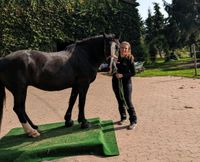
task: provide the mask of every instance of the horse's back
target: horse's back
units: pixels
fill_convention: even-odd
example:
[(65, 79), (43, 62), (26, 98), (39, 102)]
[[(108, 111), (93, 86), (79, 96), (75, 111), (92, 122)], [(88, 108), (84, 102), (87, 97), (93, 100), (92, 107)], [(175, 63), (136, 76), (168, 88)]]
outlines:
[(21, 51), (18, 51), (11, 53), (10, 54), (0, 58), (0, 72), (1, 72), (13, 69), (18, 69), (17, 66), (23, 65), (23, 63), (26, 59), (25, 55), (24, 54), (24, 50), (19, 50)]
[[(8, 55), (4, 58), (2, 58), (4, 65), (6, 61), (9, 66), (10, 64), (9, 69), (21, 70), (34, 70), (32, 71), (33, 73), (37, 71), (33, 71), (36, 70), (41, 70), (46, 66), (49, 64), (56, 65), (54, 64), (61, 65), (62, 65), (65, 59), (63, 58), (65, 58), (63, 54), (64, 54), (64, 52), (60, 52), (50, 53), (34, 50), (19, 50)], [(23, 69), (22, 68), (23, 66)]]
[(8, 88), (13, 89), (12, 88), (21, 84), (21, 86), (25, 86), (32, 85), (41, 89), (47, 90), (49, 89), (53, 90), (62, 89), (67, 86), (66, 82), (72, 82), (73, 73), (69, 64), (66, 63), (68, 58), (70, 57), (65, 57), (65, 51), (56, 53), (48, 53), (39, 51), (31, 50), (20, 50), (15, 52), (14, 52), (0, 59), (0, 78), (5, 84)]
[(31, 51), (31, 54), (29, 60), (28, 67), (27, 71), (29, 75), (29, 84), (44, 90), (57, 90), (66, 88), (71, 86), (72, 83), (74, 79), (73, 69), (70, 63), (69, 62), (70, 56), (64, 51), (52, 53), (48, 53), (37, 51)]

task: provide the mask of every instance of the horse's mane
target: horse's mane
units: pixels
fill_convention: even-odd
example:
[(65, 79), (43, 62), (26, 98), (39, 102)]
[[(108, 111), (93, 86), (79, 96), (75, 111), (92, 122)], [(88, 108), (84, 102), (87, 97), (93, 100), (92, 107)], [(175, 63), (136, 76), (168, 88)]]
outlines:
[[(102, 38), (100, 39), (104, 38), (104, 35), (95, 35), (97, 36), (92, 36), (87, 38), (83, 38), (85, 39), (75, 41), (75, 43), (69, 45), (64, 49), (67, 50), (73, 50), (76, 45), (83, 45), (85, 43), (89, 42), (93, 42), (93, 40), (98, 39)], [(108, 38), (110, 37), (110, 38), (115, 36), (113, 34), (109, 34), (105, 36)]]
[(94, 39), (103, 38), (103, 35), (96, 35), (98, 36), (94, 36), (82, 39), (83, 40), (78, 40), (77, 39), (76, 44), (82, 44), (82, 43), (94, 40)]
[(71, 44), (67, 46), (66, 45), (65, 51), (69, 51), (67, 50), (71, 51), (73, 48), (74, 50), (75, 44), (73, 44), (75, 43)]
[(66, 46), (65, 49), (65, 51), (69, 51), (73, 50), (76, 45), (80, 45), (86, 42), (91, 41), (95, 39), (103, 37), (103, 35), (97, 35), (99, 36), (94, 36), (87, 38), (85, 38), (81, 40), (77, 40), (76, 42)]

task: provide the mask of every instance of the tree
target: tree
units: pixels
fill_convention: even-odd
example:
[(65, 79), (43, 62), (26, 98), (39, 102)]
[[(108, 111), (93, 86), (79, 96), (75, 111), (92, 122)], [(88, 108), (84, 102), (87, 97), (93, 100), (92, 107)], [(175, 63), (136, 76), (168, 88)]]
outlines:
[(130, 41), (133, 47), (133, 51), (136, 55), (136, 58), (143, 58), (143, 52), (141, 44), (141, 23), (137, 8), (138, 4), (135, 0), (41, 0), (0, 0), (0, 19), (1, 17), (0, 26), (0, 53), (4, 55), (16, 50), (28, 48), (46, 51), (55, 51), (58, 43), (68, 43), (88, 37), (105, 33), (110, 33), (121, 34), (122, 40)]
[(158, 3), (153, 3), (154, 5), (154, 10), (153, 23), (154, 21), (153, 26), (154, 32), (154, 36), (160, 36), (158, 35), (162, 34), (162, 30), (164, 27), (164, 17), (162, 13), (160, 11), (160, 7)]
[(153, 25), (154, 27), (153, 22), (153, 17), (151, 13), (151, 11), (152, 10), (148, 9), (148, 16), (146, 20), (145, 21), (145, 34), (144, 32), (145, 38), (145, 43), (148, 47), (148, 53), (146, 57), (147, 57), (146, 59), (148, 62), (150, 58), (151, 62), (154, 62), (156, 59), (155, 58), (157, 51), (154, 47), (155, 46), (150, 45), (150, 43), (153, 37), (153, 30), (154, 32)]
[(152, 40), (154, 34), (153, 33), (154, 30), (153, 17), (151, 13), (150, 9), (148, 9), (148, 16), (146, 20), (145, 21), (146, 28), (145, 33), (145, 40), (147, 44)]
[(136, 60), (144, 60), (145, 50), (142, 43), (142, 21), (140, 16), (139, 15), (137, 7), (139, 4), (135, 1), (137, 0), (121, 0), (120, 2), (120, 6), (117, 18), (119, 23), (118, 22), (117, 26), (114, 26), (113, 29), (117, 27), (118, 29), (119, 31), (120, 29), (121, 40), (125, 40), (130, 42), (132, 47), (132, 50), (134, 54)]
[[(175, 22), (180, 31), (180, 35), (179, 44), (182, 44), (182, 46), (192, 43), (193, 42), (189, 42), (192, 40), (196, 41), (200, 32), (200, 1), (198, 0), (190, 0), (192, 1), (184, 0), (173, 0), (172, 3), (173, 4), (167, 4), (165, 1), (165, 4), (167, 11), (169, 14), (169, 19), (171, 19), (171, 24), (173, 21), (173, 25)], [(197, 35), (197, 38), (192, 39), (190, 38), (192, 35), (196, 37)]]
[(168, 46), (165, 38), (163, 34), (164, 25), (164, 17), (160, 11), (160, 8), (158, 3), (154, 3), (154, 14), (152, 17), (150, 10), (148, 12), (148, 17), (145, 22), (146, 24), (146, 33), (145, 38), (146, 42), (148, 45), (149, 49), (149, 53), (151, 62), (155, 62), (156, 60), (157, 53), (159, 53), (162, 58), (162, 52), (168, 53), (167, 50)]

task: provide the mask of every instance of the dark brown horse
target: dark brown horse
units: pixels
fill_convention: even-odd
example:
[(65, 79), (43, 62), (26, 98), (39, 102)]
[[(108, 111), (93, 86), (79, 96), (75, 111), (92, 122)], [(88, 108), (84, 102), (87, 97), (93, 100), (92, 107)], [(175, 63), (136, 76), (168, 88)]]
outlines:
[(46, 91), (54, 91), (61, 90), (72, 87), (68, 110), (65, 115), (65, 123), (66, 127), (72, 126), (73, 122), (71, 118), (72, 109), (78, 95), (79, 97), (79, 108), (78, 121), (81, 125), (81, 128), (86, 128), (90, 126), (85, 117), (84, 110), (86, 96), (90, 83), (94, 81), (96, 77), (99, 65), (107, 59), (111, 54), (111, 52), (115, 52), (113, 45), (119, 46), (118, 40), (112, 35), (101, 35), (82, 40), (68, 46), (64, 51), (51, 53), (32, 50), (20, 50), (12, 53), (0, 59), (0, 125), (1, 125), (3, 113), (3, 102), (5, 98), (5, 87), (13, 94), (14, 100), (14, 111), (17, 115), (26, 133), (32, 137), (36, 137), (40, 135), (36, 128), (38, 128), (31, 120), (28, 116), (25, 110), (25, 103), (27, 92), (27, 87), (30, 85)]

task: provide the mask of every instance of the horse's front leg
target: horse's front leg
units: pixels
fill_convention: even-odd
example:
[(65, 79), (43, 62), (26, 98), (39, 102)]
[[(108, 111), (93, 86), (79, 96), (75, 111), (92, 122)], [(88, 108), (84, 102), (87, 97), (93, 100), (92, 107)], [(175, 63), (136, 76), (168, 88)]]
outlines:
[(78, 95), (78, 88), (74, 86), (73, 88), (72, 86), (72, 89), (69, 101), (69, 105), (64, 118), (65, 120), (65, 125), (66, 127), (70, 127), (73, 126), (74, 123), (72, 119), (71, 118), (72, 114), (72, 110)]
[(89, 84), (86, 85), (81, 85), (81, 87), (79, 91), (79, 109), (78, 122), (81, 123), (81, 128), (84, 128), (82, 129), (90, 127), (92, 125), (86, 120), (85, 115), (85, 110), (84, 112), (86, 97), (89, 86)]

